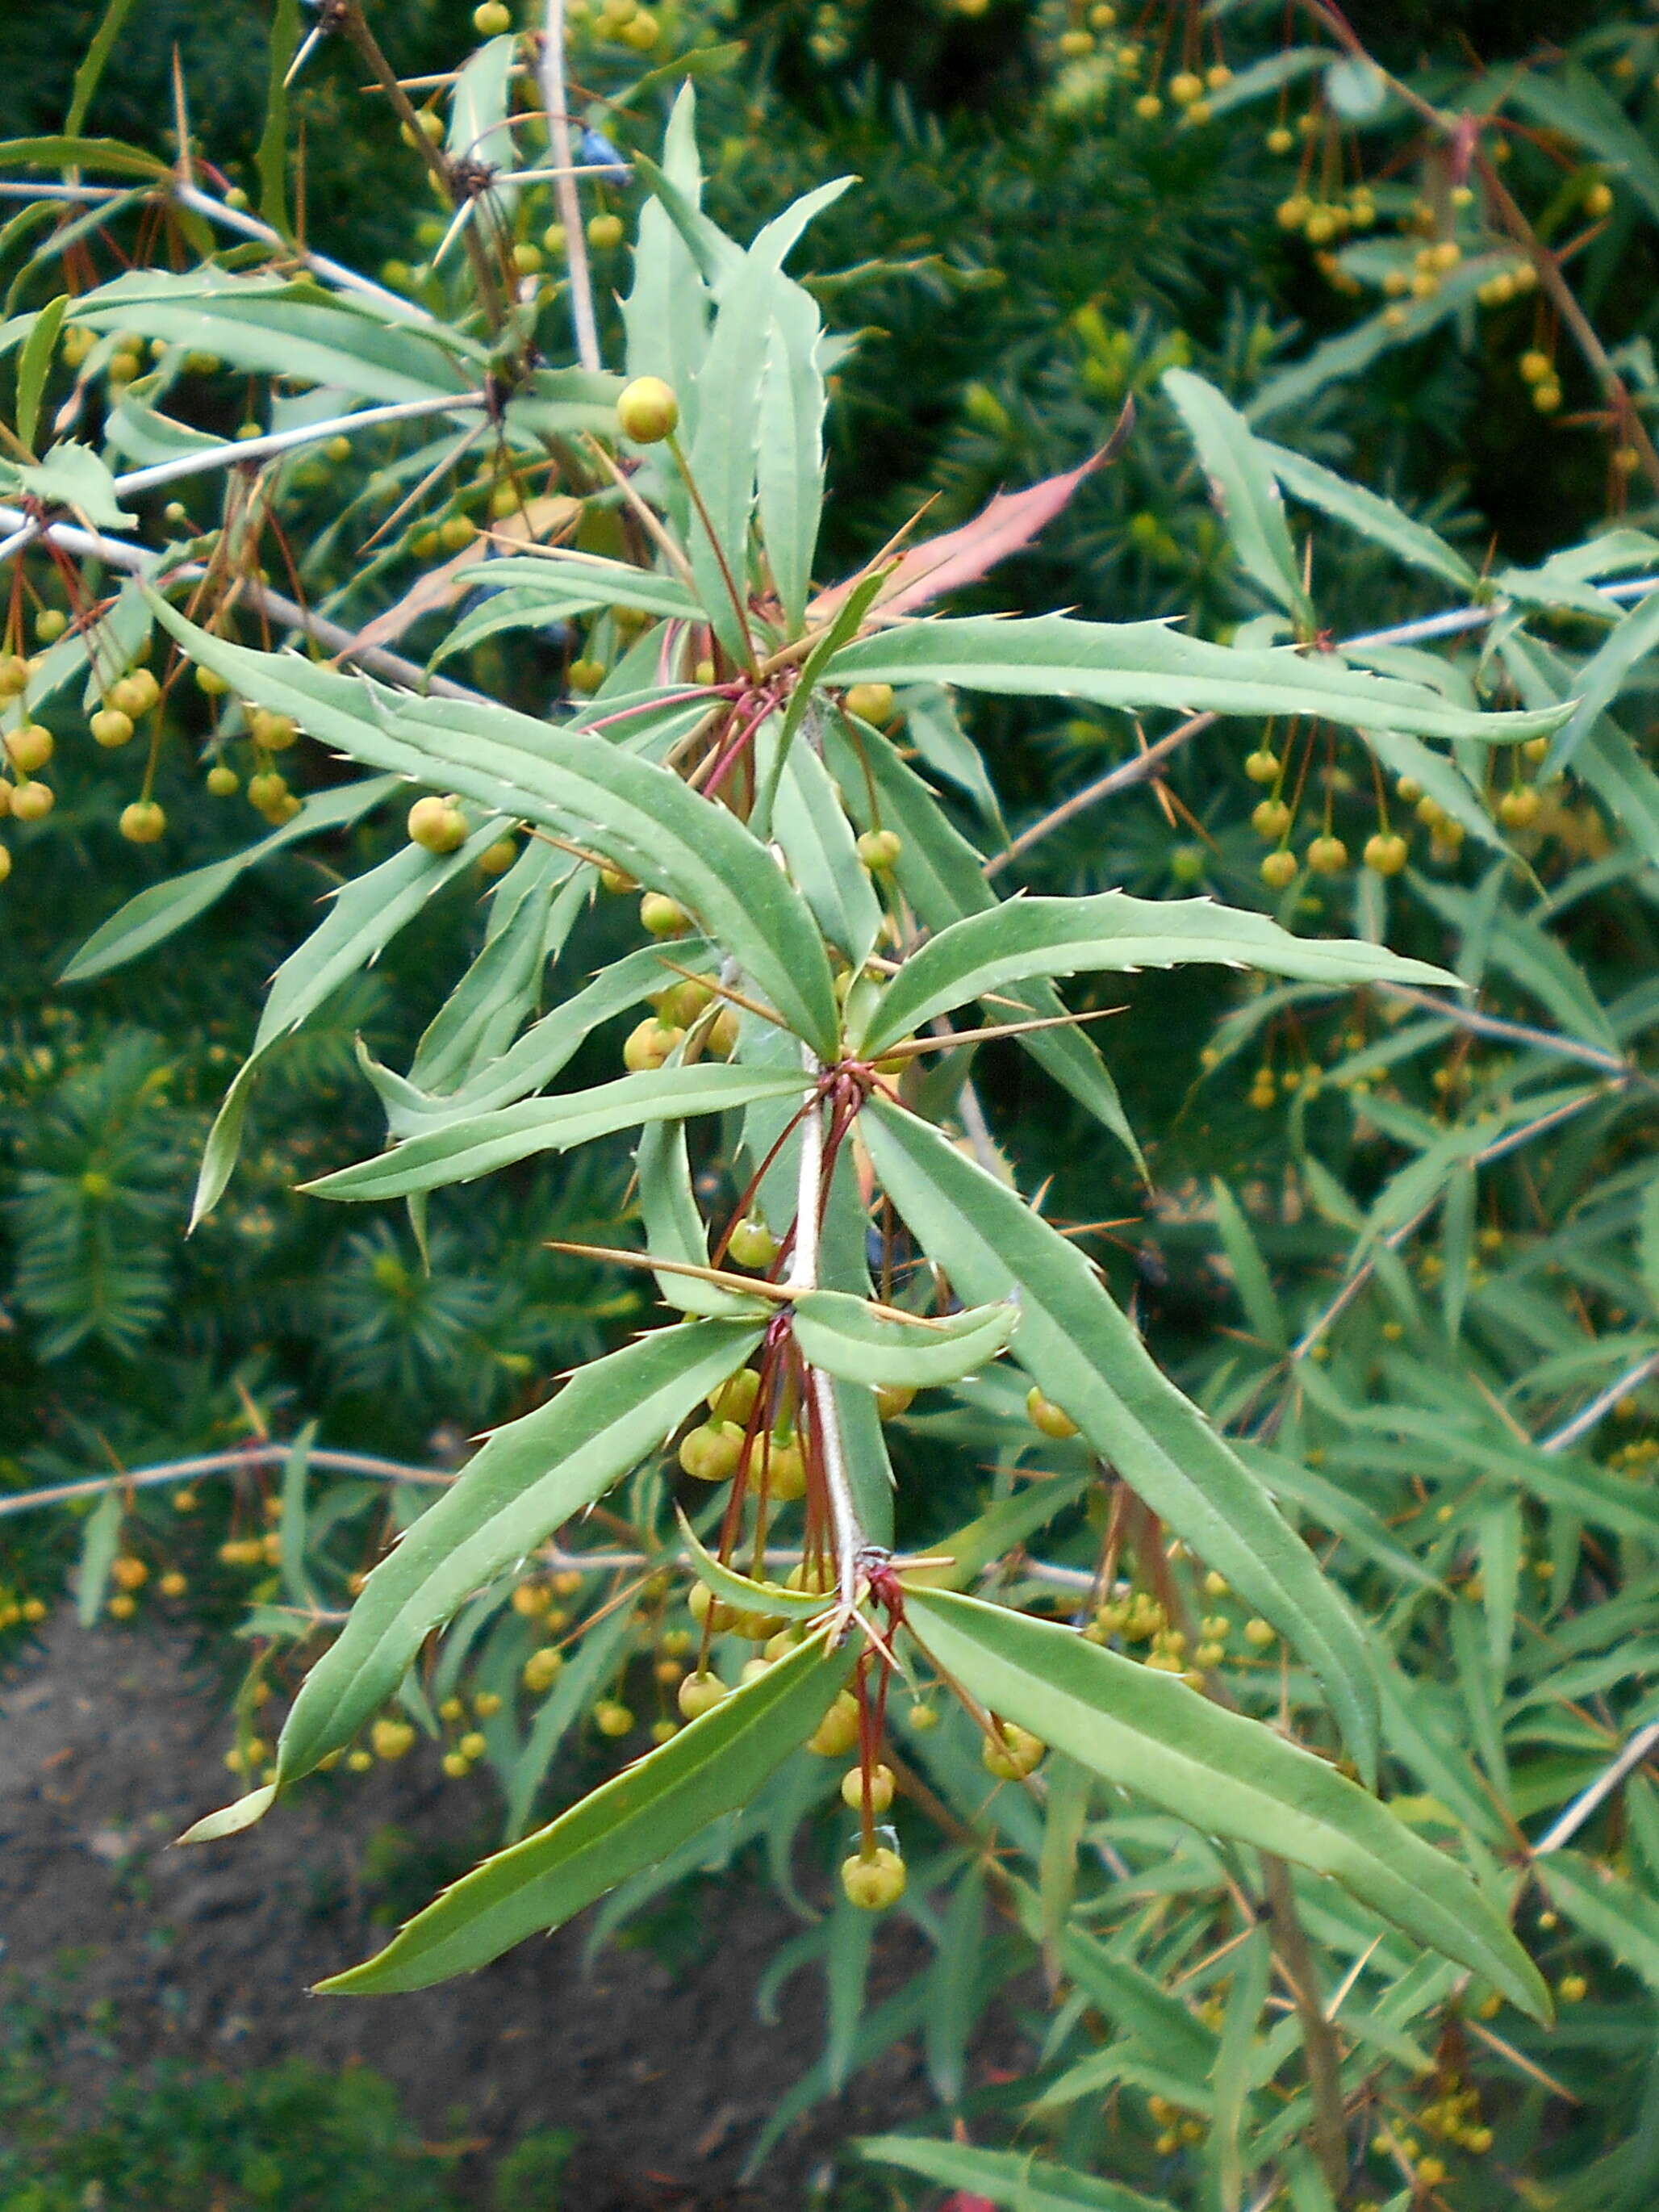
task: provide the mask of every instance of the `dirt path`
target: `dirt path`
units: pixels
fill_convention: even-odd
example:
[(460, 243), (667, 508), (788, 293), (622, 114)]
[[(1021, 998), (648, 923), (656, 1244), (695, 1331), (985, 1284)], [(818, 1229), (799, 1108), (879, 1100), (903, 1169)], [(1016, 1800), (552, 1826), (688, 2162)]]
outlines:
[[(916, 2056), (896, 2051), (878, 2086), (860, 2085), (790, 2138), (756, 2189), (738, 2190), (735, 2179), (757, 2127), (822, 2048), (820, 1985), (802, 1975), (785, 1990), (778, 2027), (756, 2019), (753, 1993), (773, 1948), (798, 1925), (767, 1897), (740, 1889), (716, 1951), (676, 1974), (646, 1948), (611, 1947), (586, 1973), (580, 1923), (444, 1989), (370, 2002), (311, 1999), (307, 1985), (385, 1941), (359, 1872), (365, 1849), (395, 1858), (395, 1830), (416, 1848), (453, 1843), (479, 1815), (479, 1794), (442, 1784), (415, 1760), (362, 1778), (324, 1777), (282, 1815), (240, 1839), (185, 1851), (170, 1846), (189, 1820), (226, 1800), (228, 1723), (210, 1683), (189, 1668), (183, 1639), (106, 1627), (87, 1634), (65, 1616), (0, 1692), (0, 1994), (73, 1967), (76, 2006), (108, 2000), (111, 2036), (126, 2064), (159, 2053), (241, 2069), (300, 2053), (326, 2067), (367, 2062), (397, 2081), (424, 2134), (434, 2140), (473, 2136), (499, 2147), (537, 2128), (571, 2127), (581, 2138), (564, 2201), (587, 2212), (799, 2206), (805, 2182), (847, 2135), (887, 2125), (927, 2106)], [(89, 2037), (72, 2061), (94, 2092), (109, 2068)], [(423, 1868), (408, 1868), (404, 1911), (432, 1886)]]

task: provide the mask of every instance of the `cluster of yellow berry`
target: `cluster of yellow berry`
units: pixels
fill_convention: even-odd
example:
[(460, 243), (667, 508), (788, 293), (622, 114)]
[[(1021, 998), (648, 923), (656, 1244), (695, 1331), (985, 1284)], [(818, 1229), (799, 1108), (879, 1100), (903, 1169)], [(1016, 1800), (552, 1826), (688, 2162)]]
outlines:
[(584, 36), (604, 42), (625, 46), (641, 54), (654, 50), (661, 39), (663, 27), (656, 14), (636, 0), (603, 0), (596, 9), (589, 0), (567, 0), (567, 35), (573, 40)]
[(38, 1596), (17, 1594), (0, 1587), (0, 1631), (23, 1625), (35, 1625), (46, 1618), (49, 1608), (45, 1601)]
[[(110, 1578), (115, 1587), (106, 1607), (111, 1616), (118, 1620), (131, 1620), (138, 1609), (139, 1595), (151, 1581), (151, 1568), (146, 1560), (134, 1553), (125, 1552), (118, 1555), (111, 1565)], [(176, 1598), (185, 1595), (188, 1588), (188, 1579), (180, 1569), (170, 1568), (155, 1579), (155, 1587), (163, 1597)]]
[(488, 1753), (488, 1739), (475, 1723), (489, 1719), (501, 1711), (504, 1699), (493, 1691), (477, 1691), (471, 1696), (470, 1709), (467, 1699), (454, 1692), (443, 1699), (438, 1708), (438, 1719), (445, 1726), (447, 1747), (440, 1759), (443, 1771), (452, 1779), (464, 1778)]
[(1439, 2095), (1419, 2112), (1418, 2124), (1427, 2135), (1454, 2144), (1478, 2156), (1490, 2150), (1494, 2139), (1493, 2130), (1482, 2120), (1480, 2094), (1477, 2087), (1463, 2085), (1455, 2075), (1445, 2081)]
[(1148, 2100), (1148, 2112), (1159, 2131), (1155, 2140), (1155, 2148), (1161, 2156), (1171, 2156), (1185, 2146), (1195, 2145), (1204, 2140), (1207, 2132), (1206, 2124), (1160, 2094), (1152, 2094)]

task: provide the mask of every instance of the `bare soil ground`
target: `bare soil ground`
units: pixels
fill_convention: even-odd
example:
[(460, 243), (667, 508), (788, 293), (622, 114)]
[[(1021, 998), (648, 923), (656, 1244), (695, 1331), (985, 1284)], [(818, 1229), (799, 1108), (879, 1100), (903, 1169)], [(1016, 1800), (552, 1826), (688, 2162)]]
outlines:
[[(769, 1897), (743, 1884), (704, 1902), (714, 1927), (677, 1972), (644, 1946), (612, 1946), (586, 1971), (580, 1923), (520, 1948), (480, 1973), (425, 1993), (369, 2002), (312, 1998), (307, 1985), (383, 1943), (385, 1894), (363, 1878), (364, 1848), (395, 1830), (421, 1857), (460, 1848), (483, 1810), (477, 1790), (445, 1784), (416, 1759), (360, 1778), (325, 1777), (259, 1829), (219, 1844), (179, 1850), (172, 1842), (190, 1820), (227, 1799), (224, 1753), (231, 1736), (223, 1702), (180, 1637), (140, 1629), (81, 1631), (67, 1614), (0, 1686), (0, 1999), (72, 1971), (77, 2008), (102, 2001), (116, 2058), (93, 2036), (70, 2051), (77, 2081), (94, 2099), (112, 2068), (163, 2055), (240, 2069), (299, 2053), (327, 2068), (365, 2062), (393, 2079), (425, 2136), (497, 2149), (539, 2128), (569, 2127), (580, 2137), (563, 2200), (588, 2212), (762, 2212), (800, 2205), (811, 2179), (848, 2136), (890, 2125), (927, 2106), (919, 2058), (908, 2049), (794, 2131), (753, 2187), (737, 2180), (756, 2130), (822, 2048), (821, 1988), (810, 1976), (788, 1984), (775, 2027), (756, 2019), (753, 1994), (769, 1954), (796, 1924)], [(433, 1887), (428, 1863), (413, 1864), (396, 1905), (405, 1912)]]

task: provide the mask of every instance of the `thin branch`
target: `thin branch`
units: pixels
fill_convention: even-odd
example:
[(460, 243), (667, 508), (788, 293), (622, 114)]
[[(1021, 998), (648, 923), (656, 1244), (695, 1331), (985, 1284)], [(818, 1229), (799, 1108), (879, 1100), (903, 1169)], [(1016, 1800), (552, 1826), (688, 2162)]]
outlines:
[(135, 495), (181, 478), (219, 468), (251, 465), (356, 430), (449, 412), (471, 412), (483, 410), (489, 403), (483, 392), (463, 392), (436, 398), (411, 400), (367, 408), (328, 420), (251, 439), (192, 451), (115, 478), (115, 490), (118, 495)]
[(1600, 1394), (1593, 1401), (1559, 1429), (1539, 1442), (1538, 1449), (1549, 1454), (1565, 1450), (1591, 1431), (1620, 1401), (1659, 1370), (1659, 1351), (1648, 1354)]
[(438, 319), (423, 307), (326, 256), (289, 243), (278, 232), (245, 210), (231, 208), (191, 185), (174, 186), (171, 197), (179, 204), (246, 237), (269, 246), (282, 258), (300, 263), (315, 275), (395, 313), (398, 319), (436, 325)]
[(565, 0), (547, 0), (540, 59), (542, 90), (551, 150), (556, 171), (556, 198), (565, 234), (572, 316), (578, 357), (583, 368), (594, 372), (602, 367), (579, 188), (574, 176), (565, 74)]
[(1561, 1035), (1480, 1012), (1405, 984), (1382, 983), (1372, 987), (1381, 994), (1423, 1008), (1454, 1025), (1483, 1036), (1529, 1048), (1547, 1050), (1559, 1056), (1578, 1060), (1623, 1079), (1633, 1073), (1630, 1064), (1613, 1053)]
[(1535, 1858), (1563, 1847), (1630, 1773), (1659, 1747), (1659, 1722), (1650, 1723), (1636, 1733), (1602, 1775), (1580, 1795), (1532, 1850)]
[(1316, 2154), (1332, 2196), (1339, 2201), (1346, 2192), (1348, 2155), (1339, 2046), (1320, 1997), (1311, 1948), (1299, 1914), (1289, 1869), (1282, 1858), (1263, 1850), (1261, 1859), (1270, 1913), (1273, 1945), (1291, 1990), (1301, 2027), (1314, 2115), (1313, 2136)]
[(1190, 718), (1128, 761), (1068, 799), (1015, 838), (1003, 852), (988, 860), (984, 873), (993, 876), (1079, 813), (1104, 799), (1145, 779), (1184, 742), (1210, 726), (1219, 718), (1215, 713), (1206, 712)]

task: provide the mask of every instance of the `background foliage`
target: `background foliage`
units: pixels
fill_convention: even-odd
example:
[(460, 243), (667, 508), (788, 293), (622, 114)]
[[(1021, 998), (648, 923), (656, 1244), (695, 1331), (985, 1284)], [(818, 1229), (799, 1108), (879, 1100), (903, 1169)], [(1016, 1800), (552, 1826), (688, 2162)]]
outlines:
[[(1109, 1048), (1156, 1178), (1149, 1206), (1124, 1159), (1004, 1047), (981, 1055), (980, 1087), (1061, 1219), (1120, 1222), (1099, 1251), (1159, 1351), (1216, 1414), (1309, 1466), (1297, 1503), (1402, 1668), (1389, 1746), (1425, 1832), (1500, 1858), (1542, 1829), (1651, 1714), (1650, 1369), (1559, 1452), (1547, 1447), (1659, 1343), (1646, 1207), (1655, 786), (1640, 760), (1549, 787), (1516, 840), (1530, 875), (1444, 837), (1387, 905), (1390, 942), (1456, 965), (1490, 1014), (1535, 1034), (1482, 1036), (1381, 1000), (1336, 1007), (1184, 977), (1133, 990)], [(250, 876), (187, 956), (66, 994), (52, 977), (122, 892), (246, 842), (246, 803), (207, 801), (182, 744), (159, 787), (174, 827), (160, 860), (112, 835), (131, 777), (81, 746), (9, 892), (7, 1429), (16, 1487), (315, 1423), (325, 1441), (431, 1463), (644, 1314), (636, 1286), (547, 1254), (548, 1237), (599, 1242), (623, 1200), (625, 1162), (538, 1170), (434, 1229), (429, 1272), (392, 1211), (367, 1230), (290, 1195), (293, 1182), (376, 1141), (352, 1039), (402, 1066), (477, 923), (460, 884), (275, 1056), (230, 1202), (181, 1246), (198, 1143), (276, 962), (302, 933), (320, 890), (396, 848), (380, 829)], [(936, 493), (929, 527), (965, 520), (993, 492), (1075, 465), (1133, 393), (1141, 418), (1124, 461), (1090, 481), (1042, 543), (962, 603), (1124, 618), (1181, 611), (1212, 636), (1259, 614), (1160, 378), (1191, 362), (1243, 405), (1384, 301), (1334, 286), (1304, 236), (1276, 221), (1297, 162), (1263, 146), (1273, 106), (1241, 105), (1201, 130), (1142, 117), (1060, 40), (1081, 15), (997, 5), (968, 19), (923, 8), (664, 10), (672, 44), (738, 33), (744, 54), (702, 84), (713, 211), (739, 234), (827, 174), (862, 177), (805, 249), (831, 325), (861, 339), (842, 368), (824, 573), (851, 566)], [(1589, 2212), (1650, 2195), (1659, 1802), (1641, 1771), (1542, 1875), (1522, 1923), (1568, 2008), (1552, 2038), (1430, 1991), (1414, 2025), (1374, 2008), (1358, 2047), (1389, 2063), (1361, 2200), (1423, 2201), (1447, 2166), (1451, 2203), (1498, 2203), (1516, 2183)], [(1483, 569), (1535, 563), (1610, 520), (1640, 526), (1652, 492), (1620, 466), (1587, 373), (1561, 348), (1562, 406), (1541, 412), (1516, 365), (1548, 331), (1530, 295), (1457, 316), (1256, 421), (1264, 433), (1387, 494)], [(1210, 2141), (1217, 2099), (1262, 2094), (1227, 2024), (1243, 1966), (1192, 1965), (1231, 1869), (1160, 1820), (1098, 1818), (1069, 2011), (1037, 2018), (1042, 2117), (1018, 2139), (1179, 2199)], [(1645, 17), (1481, 10), (1411, 22), (1393, 9), (1359, 32), (1437, 98), (1468, 97), (1470, 46), (1488, 70), (1540, 58), (1506, 177), (1548, 240), (1565, 243), (1603, 179), (1614, 208), (1571, 264), (1575, 284), (1641, 404), (1650, 391), (1655, 201), (1610, 106), (1648, 153), (1659, 55)], [(1237, 728), (1194, 740), (1166, 779), (1043, 841), (1024, 876), (1036, 888), (1264, 898)], [(1032, 1956), (1011, 1923), (970, 1988), (945, 1972), (984, 1900), (948, 1849), (916, 1887), (939, 1899), (932, 1980), (860, 2019), (867, 1943), (836, 1913), (779, 1966), (825, 1969), (830, 2044), (814, 2094), (899, 2033), (923, 2033), (945, 2103), (1000, 2142), (1011, 2097), (971, 2090), (951, 2030)], [(149, 9), (130, 25), (131, 61), (100, 94), (99, 127), (161, 146), (171, 43), (184, 35), (195, 128), (232, 177), (246, 176), (264, 69), (245, 15)], [(312, 234), (370, 266), (430, 251), (382, 174), (403, 156), (344, 58), (325, 51), (302, 82)], [(274, 1559), (221, 1553), (285, 1521), (275, 1477), (270, 1511), (204, 1487), (196, 1516), (147, 1503), (120, 1539), (145, 1609), (170, 1568), (210, 1620), (283, 1594)], [(1122, 717), (992, 703), (974, 725), (1014, 830), (1133, 747)], [(954, 1452), (919, 1543), (972, 1510), (975, 1456), (1008, 1492), (1039, 1448), (994, 1390), (897, 1431), (901, 1473)], [(1371, 544), (1322, 528), (1316, 541), (1320, 617), (1346, 636), (1441, 605)], [(354, 462), (285, 472), (284, 516), (319, 599), (349, 580), (350, 556), (319, 535), (343, 498), (373, 492)], [(0, 119), (13, 132), (56, 125), (71, 47), (33, 21)], [(465, 10), (410, 6), (375, 18), (404, 70), (450, 66), (466, 39)], [(4, 1522), (16, 1601), (48, 1595), (80, 1535), (37, 1518)], [(1352, 875), (1297, 884), (1297, 922), (1376, 927), (1377, 885)], [(1512, 680), (1565, 694), (1601, 632), (1567, 622)], [(1356, 852), (1376, 819), (1362, 755), (1345, 751), (1330, 786), (1334, 822)], [(541, 1633), (515, 1614), (466, 1693), (501, 1698)], [(562, 654), (540, 644), (490, 666), (526, 703), (552, 696)], [(414, 528), (347, 617), (360, 621), (422, 565)], [(1221, 21), (1238, 69), (1278, 45), (1267, 18), (1236, 10)], [(728, 1857), (788, 1831), (799, 1808), (775, 1807), (720, 1838)], [(1392, 222), (1436, 181), (1385, 164), (1374, 189)], [(928, 1769), (945, 1802), (978, 1810), (962, 1746)], [(1076, 1518), (1044, 1541), (1048, 1559), (1088, 1565), (1099, 1537)], [(1041, 1866), (1042, 1826), (999, 1799), (1010, 1852)], [(605, 125), (649, 151), (661, 98)], [(247, 398), (225, 379), (197, 410), (232, 428)], [(240, 1721), (246, 1748), (277, 1653), (262, 1660)], [(491, 1757), (522, 1793), (525, 1751), (502, 1734)], [(1620, 719), (1639, 740), (1646, 708), (1639, 665)], [(596, 90), (635, 70), (618, 49), (595, 59)], [(989, 2186), (940, 2148), (924, 2174)], [(355, 1540), (368, 1501), (340, 1492), (337, 1527)], [(1358, 1266), (1363, 1285), (1328, 1329), (1320, 1316)], [(358, 1553), (312, 1539), (342, 1580)], [(603, 1657), (582, 1694), (617, 1691)]]

